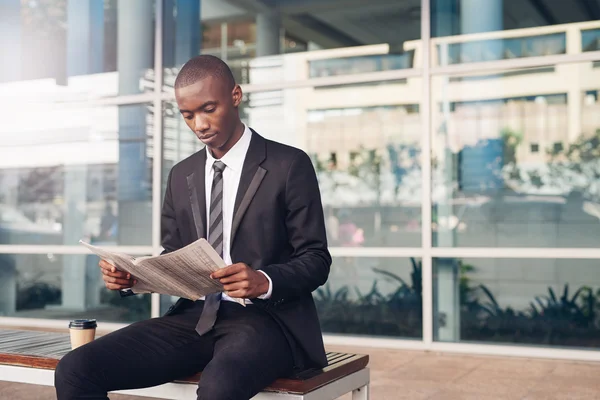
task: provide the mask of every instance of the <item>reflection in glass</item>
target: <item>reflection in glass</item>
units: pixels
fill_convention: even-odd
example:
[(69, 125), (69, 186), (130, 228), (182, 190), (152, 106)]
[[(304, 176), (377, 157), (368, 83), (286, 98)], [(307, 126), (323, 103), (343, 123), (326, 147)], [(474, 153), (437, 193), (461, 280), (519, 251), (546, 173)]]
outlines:
[(415, 51), (412, 49), (401, 54), (390, 54), (348, 57), (342, 58), (320, 59), (309, 61), (309, 77), (314, 78), (341, 75), (347, 75), (391, 70), (406, 69), (413, 68), (414, 62)]
[[(418, 104), (408, 105), (370, 106), (366, 96), (363, 107), (318, 109), (307, 110), (306, 139), (306, 149), (313, 158), (319, 180), (325, 211), (330, 246), (356, 247), (369, 246), (418, 246), (420, 242), (420, 195), (421, 191), (420, 140), (420, 117)], [(342, 90), (330, 89), (332, 105), (342, 102)]]
[(437, 48), (437, 54), (441, 65), (448, 65), (472, 62), (495, 61), (506, 59), (566, 54), (566, 33), (558, 33), (533, 36), (523, 36), (518, 38), (483, 40), (474, 40), (462, 43), (439, 44)]
[(0, 103), (4, 98), (8, 103), (18, 97), (28, 101), (33, 99), (46, 101), (83, 100), (88, 98), (135, 94), (153, 90), (154, 32), (154, 1), (100, 0), (65, 1), (61, 0), (17, 1), (4, 2), (0, 19), (0, 25), (3, 29), (0, 41), (0, 47), (11, 55), (9, 62), (3, 62), (0, 66)]
[[(151, 210), (152, 128), (147, 121), (152, 119), (149, 105), (142, 104), (91, 108), (53, 107), (38, 105), (35, 109), (16, 107), (6, 114), (0, 126), (2, 156), (0, 160), (0, 244), (57, 245), (76, 245), (81, 238), (100, 244), (142, 245), (151, 243)], [(43, 124), (43, 129), (37, 124), (25, 124), (30, 118), (33, 111)]]
[(98, 265), (99, 258), (93, 255), (23, 254), (0, 254), (0, 316), (27, 318), (71, 319), (78, 318), (94, 318), (102, 322), (131, 322), (150, 318), (150, 295), (139, 295), (122, 298), (119, 293), (105, 288)]
[(433, 211), (432, 215), (433, 245), (443, 247), (477, 246), (493, 247), (597, 247), (597, 238), (600, 233), (600, 127), (598, 95), (600, 72), (591, 62), (543, 68), (451, 77), (436, 77), (433, 81)]
[(198, 54), (211, 54), (227, 60), (239, 84), (255, 84), (294, 80), (305, 80), (309, 78), (411, 68), (419, 57), (416, 53), (420, 34), (420, 0), (404, 0), (398, 4), (386, 2), (379, 4), (346, 0), (294, 1), (264, 2), (274, 6), (270, 11), (263, 7), (259, 9), (246, 2), (222, 0), (217, 2), (178, 2), (165, 0), (163, 40), (166, 90), (170, 91), (178, 70), (190, 58)]
[(313, 293), (323, 331), (327, 333), (333, 333), (418, 338), (422, 338), (422, 304), (421, 263), (419, 259), (334, 257), (328, 283)]
[[(398, 246), (407, 247), (420, 245), (421, 176), (420, 151), (421, 124), (419, 108), (420, 100), (420, 79), (413, 79), (365, 84), (358, 86), (348, 85), (251, 93), (247, 97), (242, 110), (245, 121), (260, 134), (270, 139), (301, 148), (311, 156), (318, 176), (325, 212), (330, 246), (360, 247), (365, 246)], [(353, 100), (347, 101), (351, 92)]]
[(481, 7), (480, 0), (430, 0), (432, 16), (432, 47), (433, 65), (446, 65), (565, 54), (572, 54), (597, 50), (599, 23), (593, 23), (599, 18), (595, 15), (593, 1), (581, 0), (576, 7), (565, 1), (542, 1), (530, 2), (518, 0), (486, 0), (485, 7)]
[(582, 48), (584, 52), (592, 51), (596, 51), (600, 50), (600, 28), (597, 29), (583, 30), (581, 34)]
[(596, 313), (600, 304), (600, 271), (597, 260), (515, 259), (434, 259), (434, 339), (441, 341), (454, 341), (512, 343), (593, 348), (600, 347), (600, 319)]
[(454, 1), (442, 0), (430, 0), (432, 19), (432, 37), (437, 37), (468, 34), (481, 32), (506, 31), (530, 28), (540, 28), (545, 27), (552, 28), (556, 25), (593, 21), (597, 19), (594, 9), (593, 1), (583, 0), (576, 5), (569, 2), (555, 1), (551, 0), (531, 2), (524, 2), (520, 0), (486, 0), (485, 7), (481, 7), (480, 0), (458, 0)]

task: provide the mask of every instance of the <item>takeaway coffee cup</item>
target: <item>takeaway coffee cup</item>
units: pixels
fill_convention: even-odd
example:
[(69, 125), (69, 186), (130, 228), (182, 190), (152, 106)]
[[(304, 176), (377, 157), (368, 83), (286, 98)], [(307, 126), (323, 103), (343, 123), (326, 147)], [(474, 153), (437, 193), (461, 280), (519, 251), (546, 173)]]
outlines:
[(71, 344), (71, 348), (75, 349), (94, 340), (96, 331), (97, 324), (95, 319), (77, 319), (70, 322), (69, 325)]

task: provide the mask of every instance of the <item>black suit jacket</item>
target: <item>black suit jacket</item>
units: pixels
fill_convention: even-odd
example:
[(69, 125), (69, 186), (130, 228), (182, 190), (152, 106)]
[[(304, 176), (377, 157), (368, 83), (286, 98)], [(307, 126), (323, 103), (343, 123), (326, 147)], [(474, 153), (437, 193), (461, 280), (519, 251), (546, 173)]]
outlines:
[[(311, 292), (326, 282), (330, 269), (331, 257), (328, 251), (322, 204), (316, 175), (310, 159), (304, 151), (263, 138), (254, 131), (243, 167), (239, 187), (235, 201), (231, 237), (231, 256), (233, 263), (243, 262), (255, 269), (260, 269), (267, 273), (272, 281), (272, 297), (267, 300), (251, 299), (256, 306), (262, 308), (275, 318), (294, 347), (296, 363), (307, 362), (299, 367), (315, 366), (321, 367), (327, 364), (319, 321)], [(203, 149), (174, 166), (169, 175), (161, 219), (162, 244), (166, 252), (174, 251), (206, 235), (205, 167), (207, 150)], [(187, 300), (180, 299), (169, 312), (173, 312)]]

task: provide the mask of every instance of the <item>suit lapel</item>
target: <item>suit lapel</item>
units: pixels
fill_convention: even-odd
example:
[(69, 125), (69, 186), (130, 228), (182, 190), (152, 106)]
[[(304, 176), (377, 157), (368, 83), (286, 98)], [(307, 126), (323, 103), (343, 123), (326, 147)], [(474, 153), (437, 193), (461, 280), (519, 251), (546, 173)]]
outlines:
[(198, 152), (198, 161), (193, 163), (195, 168), (191, 173), (187, 175), (187, 184), (195, 231), (197, 236), (196, 239), (202, 238), (206, 238), (206, 211), (205, 188), (205, 178), (206, 148)]
[(245, 213), (247, 210), (263, 179), (268, 171), (259, 165), (263, 162), (266, 157), (266, 141), (254, 131), (253, 133), (250, 145), (244, 163), (237, 193), (235, 201), (231, 234), (230, 245), (232, 248), (237, 231)]

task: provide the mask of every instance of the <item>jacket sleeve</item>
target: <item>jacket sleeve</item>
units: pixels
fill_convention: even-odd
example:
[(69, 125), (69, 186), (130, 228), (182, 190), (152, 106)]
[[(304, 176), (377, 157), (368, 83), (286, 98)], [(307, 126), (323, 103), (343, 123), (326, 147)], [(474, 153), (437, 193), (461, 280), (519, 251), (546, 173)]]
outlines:
[(332, 260), (328, 250), (324, 217), (321, 198), (316, 174), (310, 159), (306, 153), (300, 151), (292, 161), (286, 181), (285, 195), (286, 213), (285, 223), (290, 244), (293, 250), (290, 261), (286, 263), (269, 265), (261, 268), (272, 279), (272, 293), (270, 301), (281, 302), (288, 298), (309, 294), (327, 281)]

